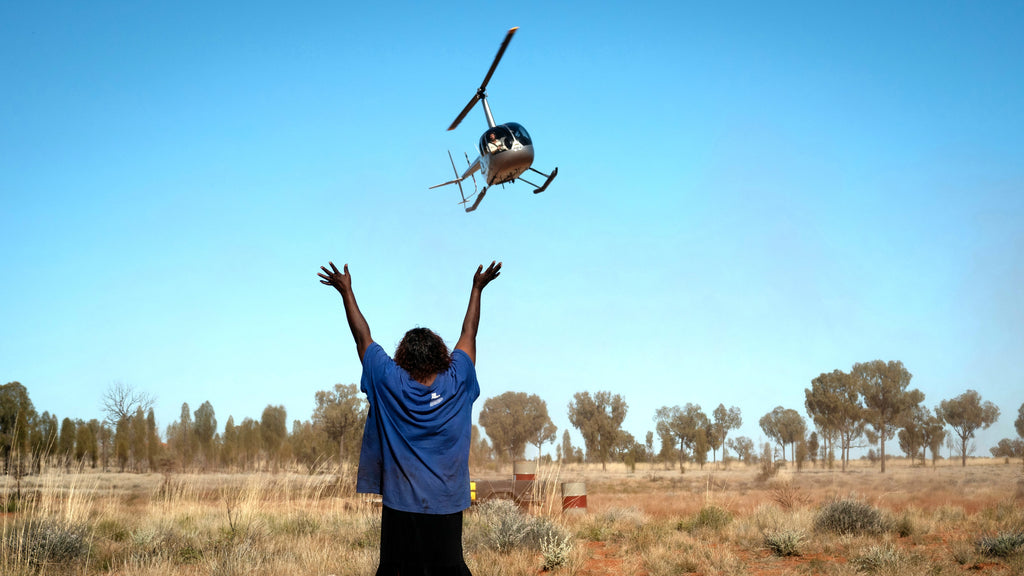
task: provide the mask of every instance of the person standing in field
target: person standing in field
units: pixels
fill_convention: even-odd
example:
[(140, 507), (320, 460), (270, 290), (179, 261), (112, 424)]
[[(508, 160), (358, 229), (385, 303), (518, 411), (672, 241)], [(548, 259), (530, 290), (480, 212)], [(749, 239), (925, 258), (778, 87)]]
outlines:
[(471, 505), (468, 462), (473, 404), (480, 394), (475, 370), (476, 342), (483, 289), (500, 274), (502, 264), (493, 262), (485, 270), (480, 265), (473, 278), (469, 304), (455, 349), (450, 352), (441, 337), (425, 327), (408, 330), (398, 346), (393, 360), (371, 336), (369, 327), (356, 302), (347, 265), (341, 271), (330, 261), (330, 269), (321, 266), (320, 282), (339, 291), (362, 366), (361, 389), (367, 396), (369, 409), (363, 436), (357, 479), (357, 492), (382, 495), (380, 560), (376, 576), (449, 575), (470, 576), (462, 551), (462, 512)]

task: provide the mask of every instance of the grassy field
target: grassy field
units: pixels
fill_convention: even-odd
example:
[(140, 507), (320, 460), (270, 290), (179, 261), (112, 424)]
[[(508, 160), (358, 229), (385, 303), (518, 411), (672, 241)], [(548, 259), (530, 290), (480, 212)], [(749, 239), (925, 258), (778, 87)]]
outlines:
[[(537, 475), (549, 488), (537, 494), (539, 503), (526, 512), (506, 503), (477, 506), (465, 515), (464, 540), (467, 562), (475, 575), (575, 574), (580, 576), (611, 574), (835, 574), (1024, 574), (1024, 478), (1020, 464), (979, 458), (965, 468), (943, 461), (936, 469), (891, 461), (885, 475), (859, 461), (846, 473), (826, 469), (782, 470), (773, 478), (758, 480), (760, 470), (733, 464), (727, 469), (688, 469), (686, 473), (642, 464), (631, 475), (621, 466), (542, 466)], [(373, 499), (353, 493), (351, 470), (329, 475), (269, 474), (130, 474), (53, 472), (23, 479), (20, 488), (8, 477), (0, 481), (6, 504), (0, 548), (0, 574), (223, 575), (372, 575), (377, 563), (379, 508)], [(563, 482), (586, 482), (588, 513), (563, 516), (557, 487)], [(504, 478), (512, 473), (508, 470), (475, 471), (474, 477)]]

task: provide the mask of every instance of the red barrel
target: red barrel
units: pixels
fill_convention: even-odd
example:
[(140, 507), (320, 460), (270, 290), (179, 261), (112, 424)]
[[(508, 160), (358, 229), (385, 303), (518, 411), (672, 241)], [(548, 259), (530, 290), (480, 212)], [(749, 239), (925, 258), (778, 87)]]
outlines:
[(562, 509), (564, 513), (585, 513), (587, 508), (587, 498), (586, 494), (585, 483), (579, 482), (561, 483), (562, 499)]

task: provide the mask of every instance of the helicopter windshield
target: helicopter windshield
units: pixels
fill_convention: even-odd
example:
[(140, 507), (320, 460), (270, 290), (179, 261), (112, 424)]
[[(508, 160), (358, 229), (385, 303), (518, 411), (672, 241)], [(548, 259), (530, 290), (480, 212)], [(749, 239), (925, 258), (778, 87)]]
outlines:
[(515, 139), (524, 146), (532, 144), (530, 137), (525, 128), (519, 124), (514, 122), (510, 122), (503, 125), (508, 129), (509, 129)]

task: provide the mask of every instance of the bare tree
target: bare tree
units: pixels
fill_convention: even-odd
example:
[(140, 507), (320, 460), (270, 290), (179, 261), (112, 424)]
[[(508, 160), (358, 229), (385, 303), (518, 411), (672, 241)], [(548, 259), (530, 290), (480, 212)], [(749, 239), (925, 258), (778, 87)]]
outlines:
[(107, 389), (102, 398), (102, 410), (106, 413), (108, 423), (115, 424), (122, 419), (130, 420), (140, 408), (145, 414), (155, 403), (155, 397), (148, 393), (136, 390), (132, 386), (120, 382), (116, 382)]

